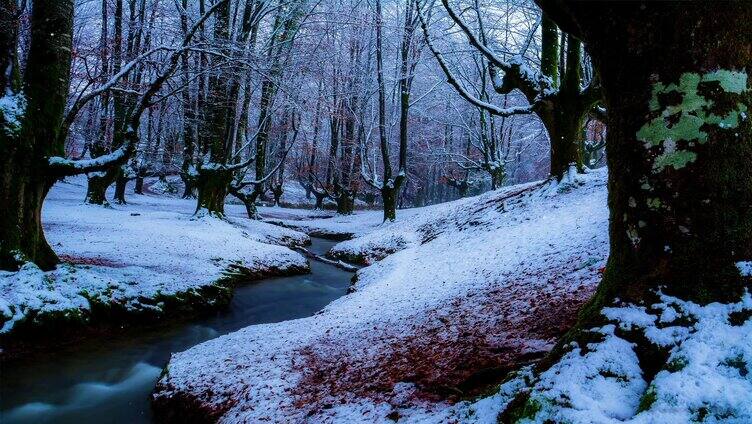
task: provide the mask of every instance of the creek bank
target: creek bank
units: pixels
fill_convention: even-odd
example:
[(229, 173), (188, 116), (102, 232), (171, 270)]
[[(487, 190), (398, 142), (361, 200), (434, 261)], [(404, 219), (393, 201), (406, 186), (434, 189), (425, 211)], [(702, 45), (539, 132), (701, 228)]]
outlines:
[(192, 417), (233, 422), (385, 422), (396, 417), (407, 422), (469, 422), (472, 416), (496, 422), (466, 399), (502, 379), (506, 373), (545, 354), (576, 319), (579, 307), (593, 294), (608, 253), (608, 216), (605, 172), (595, 172), (567, 191), (555, 194), (531, 185), (512, 187), (438, 206), (406, 211), (395, 224), (373, 224), (367, 213), (315, 225), (329, 228), (360, 220), (364, 231), (355, 241), (370, 238), (374, 246), (389, 246), (397, 235), (407, 236), (404, 248), (359, 271), (351, 293), (336, 300), (315, 315), (300, 320), (250, 326), (173, 355), (153, 394), (155, 412), (166, 422), (175, 422)]
[(79, 339), (87, 333), (100, 333), (128, 325), (147, 325), (152, 322), (194, 316), (218, 310), (227, 305), (238, 282), (245, 282), (278, 276), (286, 276), (309, 272), (310, 266), (305, 257), (292, 249), (310, 244), (310, 238), (302, 233), (246, 218), (241, 207), (227, 204), (225, 219), (194, 215), (196, 204), (194, 200), (151, 194), (129, 196), (129, 204), (106, 207), (82, 204), (86, 191), (86, 177), (75, 177), (54, 185), (42, 210), (45, 233), (50, 243), (64, 262), (54, 270), (46, 272), (29, 263), (17, 272), (0, 271), (0, 341), (4, 356), (15, 350), (31, 350), (42, 347), (44, 341), (57, 343)]
[(326, 229), (311, 227), (301, 223), (299, 224), (289, 220), (267, 219), (263, 220), (271, 224), (301, 232), (313, 237), (319, 238), (332, 241), (343, 241), (352, 239), (356, 234), (349, 232), (334, 231)]
[(358, 266), (352, 264), (345, 261), (330, 258), (316, 254), (304, 248), (296, 248), (294, 249), (310, 259), (314, 260), (334, 266), (348, 272), (356, 273), (359, 268)]
[[(21, 355), (31, 354), (35, 351), (75, 343), (81, 340), (97, 336), (110, 336), (130, 329), (175, 323), (210, 314), (228, 307), (238, 286), (271, 278), (310, 274), (310, 266), (292, 265), (284, 268), (276, 267), (250, 269), (238, 264), (230, 264), (221, 278), (207, 285), (196, 285), (185, 290), (172, 293), (155, 292), (151, 297), (140, 294), (128, 298), (126, 293), (113, 294), (119, 288), (111, 283), (101, 292), (81, 290), (77, 294), (81, 298), (75, 307), (51, 309), (48, 304), (26, 305), (4, 305), (11, 311), (0, 318), (0, 327), (8, 326), (13, 321), (9, 331), (0, 333), (0, 361), (11, 360)], [(68, 269), (64, 273), (68, 275), (83, 274), (91, 270), (93, 266), (64, 263), (58, 269)], [(118, 270), (98, 267), (97, 272), (106, 273)], [(65, 281), (66, 285), (76, 286), (76, 279)], [(57, 274), (57, 270), (44, 274)]]
[[(25, 355), (3, 365), (3, 377), (0, 381), (0, 415), (4, 424), (23, 424), (31, 422), (53, 422), (57, 423), (104, 422), (138, 424), (154, 422), (149, 401), (151, 393), (162, 369), (173, 353), (183, 351), (197, 344), (253, 324), (271, 323), (311, 316), (331, 301), (345, 294), (352, 274), (313, 259), (310, 263), (311, 273), (293, 276), (269, 278), (248, 284), (237, 284), (229, 306), (180, 322), (161, 321), (150, 326), (125, 328), (112, 337), (108, 334), (53, 349), (38, 351), (31, 355)], [(334, 243), (314, 238), (309, 250), (322, 255)]]

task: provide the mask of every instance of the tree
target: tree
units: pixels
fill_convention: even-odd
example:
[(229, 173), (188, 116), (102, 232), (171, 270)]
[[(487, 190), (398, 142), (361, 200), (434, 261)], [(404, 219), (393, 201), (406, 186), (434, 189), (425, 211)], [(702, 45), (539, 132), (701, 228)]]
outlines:
[[(36, 0), (32, 8), (30, 43), (22, 85), (5, 78), (3, 90), (0, 150), (2, 181), (0, 188), (0, 200), (6, 206), (0, 224), (0, 269), (15, 269), (25, 262), (33, 262), (42, 269), (52, 269), (60, 261), (45, 239), (41, 221), (41, 210), (46, 195), (55, 182), (62, 177), (85, 173), (106, 171), (124, 164), (132, 153), (138, 140), (138, 130), (141, 116), (165, 83), (175, 71), (182, 55), (188, 52), (191, 39), (198, 26), (194, 26), (179, 47), (171, 51), (167, 63), (139, 97), (127, 120), (122, 145), (111, 153), (94, 159), (77, 161), (63, 158), (65, 141), (72, 121), (86, 103), (112, 87), (136, 62), (131, 62), (103, 85), (79, 97), (67, 113), (65, 111), (71, 67), (72, 36), (74, 7), (72, 0)], [(17, 26), (0, 27), (0, 40), (17, 39)], [(219, 5), (229, 0), (221, 0), (198, 21), (203, 22)], [(0, 62), (10, 62), (4, 56), (10, 53), (2, 52)], [(14, 61), (17, 46), (13, 45), (10, 51)]]
[[(269, 67), (267, 72), (262, 76), (259, 104), (259, 113), (255, 140), (256, 144), (255, 153), (252, 158), (255, 162), (256, 180), (245, 180), (245, 172), (240, 172), (234, 182), (229, 188), (229, 192), (243, 202), (250, 218), (257, 218), (255, 203), (257, 199), (265, 194), (268, 188), (267, 181), (273, 176), (274, 172), (266, 173), (268, 157), (268, 143), (272, 125), (274, 101), (278, 91), (284, 69), (284, 61), (291, 53), (294, 40), (299, 30), (300, 24), (304, 16), (304, 2), (296, 0), (280, 2), (273, 24), (266, 53), (267, 62)], [(258, 30), (254, 30), (249, 26), (243, 25), (244, 38), (254, 42)], [(275, 166), (275, 171), (284, 167), (284, 159), (292, 146), (292, 143), (289, 147), (281, 149), (279, 157), (283, 159)], [(244, 125), (247, 118), (247, 105), (244, 105), (240, 115), (240, 124)], [(248, 19), (256, 19), (262, 9), (252, 9), (256, 11), (245, 16)], [(249, 186), (254, 187), (250, 193), (244, 193), (240, 190)], [(250, 93), (250, 85), (246, 85), (245, 93)], [(235, 170), (244, 169), (246, 165), (242, 167), (235, 165)], [(238, 146), (244, 145), (244, 136)], [(246, 8), (253, 6), (249, 3)], [(234, 89), (240, 88), (236, 85)]]
[[(0, 196), (4, 209), (0, 224), (0, 269), (13, 269), (23, 262), (33, 261), (47, 270), (57, 264), (57, 258), (45, 238), (41, 224), (41, 208), (45, 197), (55, 180), (46, 162), (46, 157), (63, 154), (63, 145), (60, 141), (60, 125), (65, 111), (71, 60), (73, 12), (73, 1), (37, 0), (34, 5), (31, 17), (31, 37), (26, 69), (21, 82), (17, 69), (11, 73), (11, 78), (5, 77), (3, 90), (2, 131), (0, 142), (0, 154), (2, 177)], [(18, 21), (1, 26), (0, 31), (6, 48), (1, 53), (5, 65), (17, 66)], [(2, 8), (12, 12), (4, 16), (14, 16), (15, 1), (5, 1)]]
[[(541, 19), (542, 42), (539, 73), (529, 67), (521, 54), (506, 60), (494, 52), (487, 44), (482, 15), (476, 5), (479, 36), (475, 34), (462, 17), (446, 0), (442, 0), (444, 7), (452, 21), (460, 28), (471, 44), (488, 62), (488, 71), (494, 90), (500, 94), (508, 94), (518, 89), (525, 97), (529, 105), (502, 108), (474, 96), (463, 87), (431, 40), (427, 20), (419, 14), (427, 43), (445, 74), (449, 83), (469, 102), (495, 116), (536, 113), (548, 131), (550, 142), (550, 177), (560, 180), (569, 169), (571, 164), (575, 164), (578, 170), (582, 170), (581, 131), (584, 118), (601, 98), (600, 87), (597, 79), (593, 79), (587, 87), (582, 87), (583, 82), (581, 66), (582, 56), (582, 44), (577, 38), (567, 38), (566, 43), (558, 43), (558, 29), (553, 21), (544, 13)], [(565, 66), (560, 70), (559, 59), (563, 56), (566, 51)], [(498, 76), (499, 70), (503, 72), (503, 76)]]
[[(122, 145), (126, 128), (125, 128), (128, 111), (126, 97), (123, 93), (116, 91), (113, 95), (113, 126), (111, 143), (107, 143), (105, 139), (108, 133), (103, 133), (101, 138), (91, 143), (90, 156), (94, 158), (107, 154), (110, 150), (117, 149)], [(107, 205), (106, 191), (111, 184), (117, 180), (121, 172), (120, 167), (112, 167), (103, 172), (92, 173), (88, 178), (87, 192), (85, 201), (90, 204)], [(122, 70), (123, 50), (123, 0), (116, 0), (114, 9), (112, 59), (112, 73), (117, 74)], [(116, 196), (117, 203), (125, 203), (124, 194), (121, 190), (120, 196)], [(135, 17), (135, 0), (131, 0), (131, 15)], [(142, 2), (141, 14), (143, 15), (145, 6)], [(131, 24), (130, 31), (133, 32), (135, 24)], [(103, 110), (103, 114), (107, 114), (108, 110)]]
[[(607, 320), (600, 312), (617, 301), (652, 307), (660, 293), (701, 304), (736, 301), (752, 286), (752, 276), (742, 270), (752, 256), (752, 176), (748, 168), (752, 153), (752, 125), (745, 114), (752, 104), (752, 92), (748, 76), (752, 63), (752, 10), (747, 3), (726, 3), (722, 9), (712, 2), (656, 2), (650, 3), (538, 0), (539, 5), (567, 32), (583, 40), (600, 74), (608, 117), (607, 163), (609, 168), (610, 254), (603, 278), (595, 295), (581, 312), (579, 322), (559, 343), (552, 353), (537, 367), (540, 372), (558, 361), (568, 346), (592, 342), (594, 334), (589, 329), (602, 326)], [(643, 373), (649, 381), (659, 370), (667, 368), (668, 348), (655, 345), (638, 328), (620, 332), (618, 336), (633, 344)], [(530, 406), (522, 392), (500, 417), (500, 422), (510, 422)]]
[(660, 287), (667, 293), (703, 303), (737, 298), (752, 281), (741, 273), (736, 263), (752, 259), (752, 177), (748, 168), (752, 153), (752, 126), (746, 114), (752, 104), (752, 93), (747, 72), (752, 66), (752, 10), (746, 3), (729, 3), (720, 9), (710, 2), (691, 3), (665, 2), (647, 4), (540, 1), (541, 6), (567, 31), (585, 41), (602, 80), (606, 105), (609, 109), (607, 155), (609, 170), (609, 191), (611, 256), (594, 305), (600, 305), (616, 296), (638, 302)]
[(397, 200), (407, 177), (408, 126), (409, 120), (410, 96), (413, 78), (417, 60), (413, 57), (416, 53), (413, 44), (413, 36), (417, 23), (417, 17), (415, 13), (416, 3), (412, 0), (408, 0), (405, 6), (404, 25), (400, 50), (399, 83), (399, 106), (400, 104), (398, 171), (394, 176), (391, 161), (386, 120), (386, 91), (384, 79), (382, 27), (382, 13), (381, 0), (376, 0), (376, 69), (378, 85), (378, 98), (379, 142), (382, 159), (383, 177), (382, 182), (370, 177), (366, 172), (362, 172), (363, 179), (381, 193), (384, 213), (384, 221), (395, 221)]

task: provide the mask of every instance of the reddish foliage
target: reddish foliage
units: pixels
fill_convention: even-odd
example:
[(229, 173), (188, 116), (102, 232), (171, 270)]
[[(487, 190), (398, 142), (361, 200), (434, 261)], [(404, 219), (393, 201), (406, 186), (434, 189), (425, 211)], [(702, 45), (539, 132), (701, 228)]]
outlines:
[(70, 255), (59, 255), (60, 261), (67, 262), (78, 265), (88, 265), (103, 266), (117, 268), (122, 268), (126, 266), (126, 265), (112, 261), (112, 260), (101, 257), (81, 257)]
[[(407, 324), (387, 327), (373, 327), (368, 334), (337, 335), (320, 340), (299, 351), (302, 361), (296, 361), (298, 369), (304, 376), (295, 393), (296, 406), (314, 411), (335, 404), (365, 397), (376, 401), (389, 401), (396, 383), (409, 382), (417, 386), (409, 401), (417, 404), (440, 401), (454, 402), (462, 396), (476, 394), (496, 382), (507, 372), (542, 356), (555, 340), (574, 324), (579, 307), (593, 294), (594, 285), (582, 285), (572, 292), (570, 283), (559, 283), (575, 270), (574, 264), (571, 269), (561, 270), (555, 275), (516, 274), (516, 280), (503, 282), (491, 290), (472, 291), (448, 304), (426, 313), (406, 319)], [(538, 281), (547, 281), (541, 286)]]

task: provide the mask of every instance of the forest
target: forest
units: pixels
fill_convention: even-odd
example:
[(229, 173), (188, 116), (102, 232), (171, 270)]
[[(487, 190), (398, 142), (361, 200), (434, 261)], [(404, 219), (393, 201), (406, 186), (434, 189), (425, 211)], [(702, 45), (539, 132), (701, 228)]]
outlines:
[(752, 4), (745, 1), (453, 0), (0, 0), (0, 423), (260, 423), (751, 423), (752, 419), (752, 120)]

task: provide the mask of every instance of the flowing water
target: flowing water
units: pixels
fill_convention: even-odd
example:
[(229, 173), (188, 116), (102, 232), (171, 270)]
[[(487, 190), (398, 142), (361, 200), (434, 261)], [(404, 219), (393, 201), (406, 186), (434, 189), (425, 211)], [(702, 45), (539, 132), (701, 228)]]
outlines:
[[(0, 423), (142, 423), (151, 421), (149, 396), (171, 353), (185, 350), (194, 345), (252, 324), (268, 323), (310, 316), (333, 300), (345, 294), (352, 274), (327, 264), (311, 261), (312, 274), (290, 277), (272, 278), (237, 288), (229, 309), (206, 318), (181, 325), (129, 333), (111, 340), (103, 339), (92, 340), (26, 361), (14, 361), (0, 368)], [(326, 252), (335, 242), (315, 238), (309, 250), (318, 254)]]

